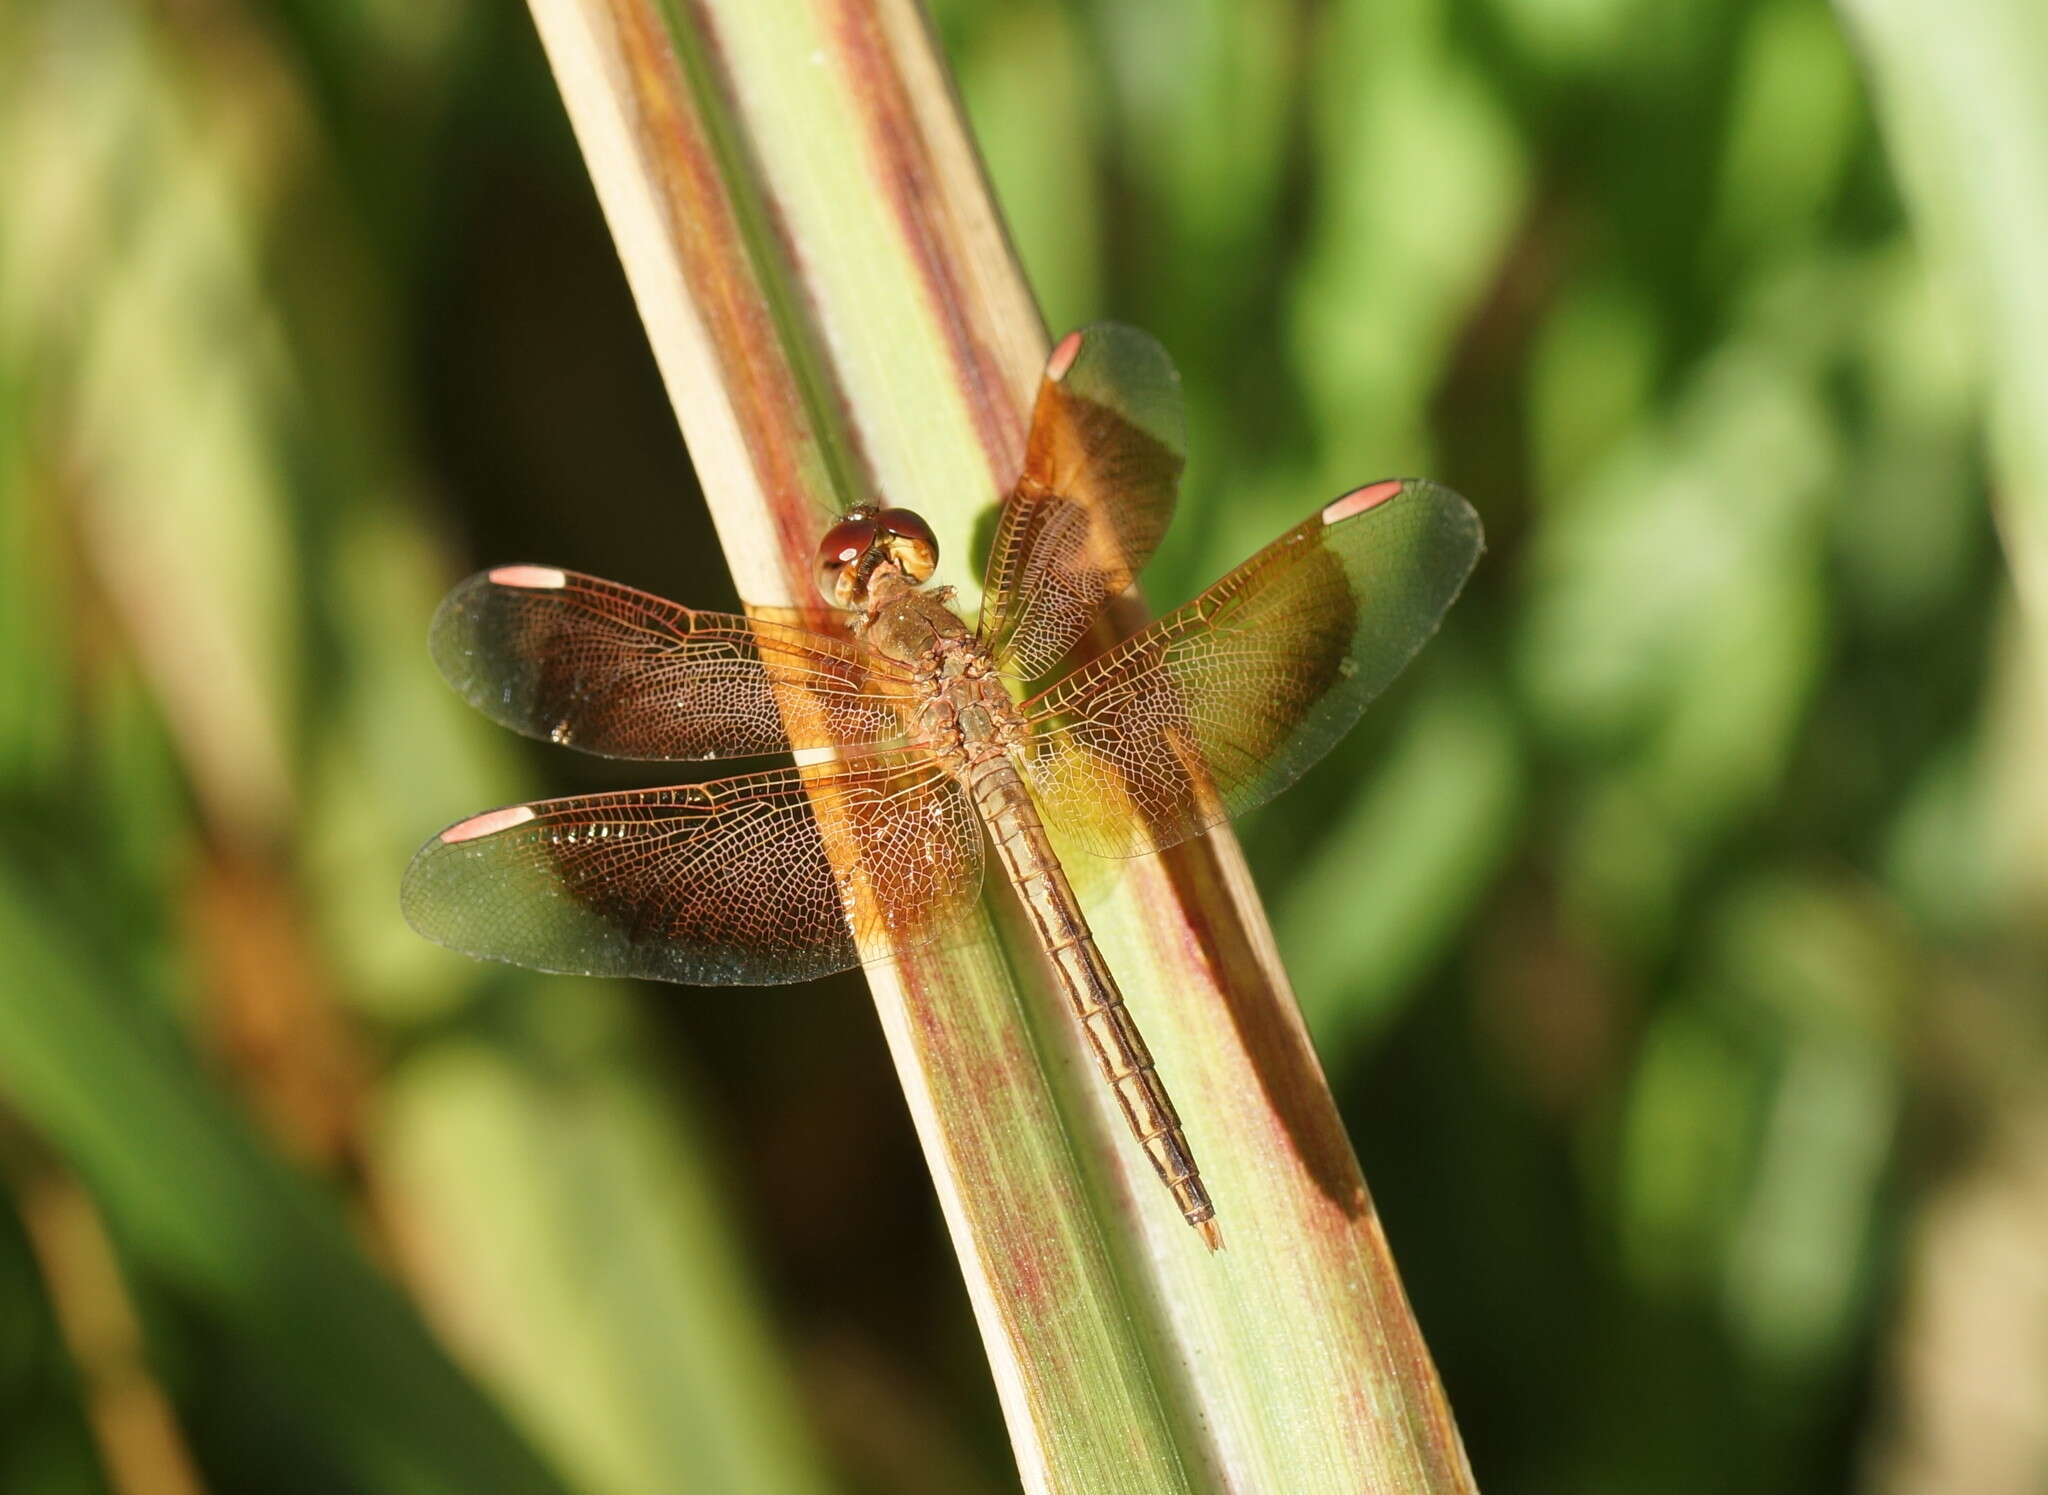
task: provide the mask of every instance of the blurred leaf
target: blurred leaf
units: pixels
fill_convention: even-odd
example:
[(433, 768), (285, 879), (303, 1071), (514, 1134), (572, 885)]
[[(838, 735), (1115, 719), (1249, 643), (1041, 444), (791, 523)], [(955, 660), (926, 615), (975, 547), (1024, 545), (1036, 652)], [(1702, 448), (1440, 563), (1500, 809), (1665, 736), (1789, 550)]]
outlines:
[(1914, 786), (1890, 834), (1887, 863), (1890, 884), (1930, 929), (1952, 938), (1987, 937), (1994, 929), (1999, 900), (1996, 867), (1984, 853), (1993, 840), (1982, 744), (1966, 739), (1928, 765)]
[[(396, 875), (426, 836), (470, 803), (510, 801), (520, 795), (511, 742), (471, 712), (437, 675), (426, 650), (426, 623), (451, 576), (413, 532), (388, 513), (372, 510), (353, 517), (336, 534), (326, 577), (346, 662), (323, 703), (322, 730), (310, 751), (299, 843), (320, 930), (351, 999), (386, 1022), (420, 1023), (445, 1015), (474, 994), (479, 972), (419, 939), (400, 917)], [(387, 876), (365, 877), (364, 868), (390, 869)]]
[[(1291, 100), (1287, 73), (1290, 7), (1284, 4), (1246, 5), (1230, 0), (1122, 0), (1086, 8), (1100, 65), (1113, 77), (1122, 117), (1111, 141), (1128, 160), (1129, 180), (1142, 184), (1160, 226), (1185, 237), (1199, 252), (1174, 261), (1187, 281), (1170, 286), (1175, 295), (1196, 297), (1204, 305), (1225, 288), (1231, 262), (1270, 234), (1270, 216), (1280, 189)], [(1149, 234), (1127, 235), (1129, 253), (1157, 273), (1162, 262)]]
[[(1881, 1406), (1863, 1453), (1875, 1480), (1894, 1495), (1951, 1495), (1960, 1492), (2038, 1489), (2048, 1470), (2048, 1421), (2039, 1412), (2048, 1396), (2048, 1260), (2038, 1248), (2041, 1221), (2048, 1212), (2048, 1105), (2037, 1082), (1995, 1096), (1981, 1147), (1912, 1208), (1905, 1243), (1895, 1354), (1889, 1355)], [(1995, 1042), (2020, 1036), (1994, 1025), (1980, 1035)]]
[(606, 988), (556, 981), (532, 995), (588, 1034), (526, 1053), (517, 1045), (453, 1041), (434, 1045), (396, 1071), (384, 1097), (390, 1143), (382, 1152), (396, 1203), (432, 1246), (414, 1267), (454, 1339), (471, 1347), (582, 1490), (630, 1495), (672, 1491), (805, 1492), (826, 1489), (750, 1306), (747, 1285), (684, 1119), (630, 1060), (642, 1042)]
[(1839, 191), (1864, 119), (1851, 60), (1830, 12), (1819, 0), (1772, 0), (1749, 13), (1732, 75), (1735, 86), (1712, 234), (1718, 249), (1750, 255), (1812, 240)]
[(1078, 326), (1103, 314), (1100, 283), (1104, 228), (1099, 194), (1094, 189), (1094, 149), (1104, 107), (1075, 26), (1052, 0), (985, 11), (974, 45), (967, 53), (960, 85), (992, 183), (1000, 185), (1001, 206), (1021, 260), (1051, 321)]
[(276, 472), (265, 448), (281, 353), (274, 325), (254, 293), (230, 159), (209, 149), (156, 58), (154, 39), (118, 6), (102, 3), (36, 14), (28, 52), (55, 65), (29, 71), (7, 100), (23, 148), (10, 154), (0, 193), (15, 201), (57, 198), (66, 210), (9, 221), (9, 340), (17, 357), (65, 374), (63, 463), (90, 554), (112, 606), (122, 614), (214, 819), (242, 834), (259, 834), (282, 818), (290, 799), (285, 736), (296, 693), (287, 641), (273, 622), (287, 610), (291, 567)]
[(2034, 621), (2036, 647), (2048, 658), (2048, 283), (2039, 272), (2035, 249), (2048, 239), (2048, 26), (2048, 13), (2032, 0), (1982, 0), (1960, 12), (1920, 0), (1840, 0), (1840, 7), (1856, 30), (1920, 237), (1956, 311), (1967, 318), (1991, 382), (1990, 423), (1994, 457), (2001, 471), (2003, 518), (2011, 565)]
[(1570, 76), (1573, 72), (1588, 69), (1623, 47), (1632, 30), (1641, 30), (1643, 12), (1651, 7), (1642, 0), (1493, 0), (1490, 8), (1521, 50), (1529, 54), (1541, 74)]
[(1773, 1097), (1763, 1123), (1745, 1205), (1726, 1254), (1726, 1299), (1739, 1331), (1766, 1368), (1806, 1379), (1848, 1348), (1851, 1321), (1875, 1240), (1875, 1216), (1900, 1106), (1898, 1045), (1916, 974), (1881, 905), (1822, 882), (1757, 878), (1733, 902), (1722, 919), (1722, 968), (1730, 997), (1751, 1002), (1782, 1034), (1782, 1051), (1772, 1056)]
[(1277, 935), (1303, 996), (1303, 1013), (1327, 1065), (1337, 1069), (1396, 1014), (1396, 1005), (1453, 940), (1513, 844), (1523, 794), (1522, 765), (1513, 752), (1512, 726), (1496, 693), (1483, 682), (1455, 678), (1445, 657), (1436, 657), (1438, 685), (1412, 714), (1391, 753), (1295, 876), (1277, 915)]
[[(1717, 638), (1730, 603), (1812, 584), (1821, 500), (1833, 460), (1828, 425), (1810, 382), (1763, 347), (1736, 345), (1702, 371), (1665, 429), (1639, 439), (1618, 455), (1543, 533), (1533, 560), (1531, 626), (1521, 645), (1533, 696), (1552, 729), (1579, 744), (1615, 747), (1657, 735), (1702, 679), (1696, 662), (1712, 650), (1728, 653), (1721, 673), (1734, 686), (1760, 660), (1740, 652), (1749, 631)], [(1757, 647), (1775, 654), (1804, 653), (1792, 639), (1753, 639)], [(1771, 740), (1782, 742), (1787, 723), (1781, 722)]]
[(1623, 1124), (1616, 1213), (1624, 1260), (1636, 1282), (1653, 1293), (1697, 1295), (1711, 1282), (1745, 1187), (1748, 1158), (1763, 1099), (1761, 1080), (1738, 1038), (1709, 1010), (1685, 1004), (1659, 1014), (1646, 1035), (1632, 1083)]
[(0, 865), (0, 944), (9, 949), (14, 978), (0, 988), (0, 1087), (20, 1113), (72, 1160), (140, 1265), (229, 1329), (259, 1357), (280, 1391), (330, 1441), (318, 1455), (336, 1461), (367, 1489), (401, 1492), (560, 1491), (560, 1487), (477, 1392), (447, 1363), (394, 1292), (364, 1264), (330, 1205), (260, 1147), (212, 1094), (162, 1030), (140, 1014), (31, 893), (32, 877), (11, 859)]
[(1955, 604), (1972, 595), (1990, 536), (1976, 498), (1983, 484), (1977, 448), (1977, 379), (1962, 331), (1947, 316), (1921, 256), (1904, 241), (1870, 265), (1871, 311), (1855, 333), (1854, 376), (1865, 399), (1853, 464), (1844, 482), (1844, 501), (1835, 507), (1834, 542), (1853, 601), (1879, 626), (1908, 638), (1918, 628), (1950, 626)]
[[(0, 1426), (8, 1434), (0, 1443), (0, 1489), (44, 1495), (107, 1495), (80, 1401), (75, 1373), (63, 1353), (33, 1255), (12, 1200), (0, 1194)], [(9, 1123), (0, 1115), (0, 1128)]]
[(1539, 329), (1528, 363), (1531, 455), (1536, 489), (1546, 506), (1555, 508), (1578, 500), (1593, 487), (1588, 481), (1601, 459), (1648, 420), (1662, 347), (1653, 308), (1642, 294), (1607, 274), (1576, 281), (1563, 290)]
[(2037, 249), (2048, 237), (2048, 12), (2031, 0), (1983, 0), (1959, 13), (1918, 0), (1840, 0), (1840, 8), (1857, 33), (1919, 239), (1955, 314), (1970, 334), (1987, 379), (1989, 432), (2001, 534), (2026, 621), (2031, 661), (2012, 679), (2011, 704), (2031, 768), (2006, 785), (2009, 812), (2027, 826), (2007, 864), (2032, 909), (2048, 908), (2048, 793), (2037, 765), (2048, 741), (2048, 693), (2037, 684), (2048, 672), (2048, 281), (2040, 273)]
[(1821, 883), (1759, 877), (1730, 899), (1716, 921), (1715, 959), (1699, 985), (1658, 1017), (1629, 1105), (1622, 1212), (1632, 1262), (1646, 1286), (1699, 1299), (1717, 1297), (1748, 1357), (1771, 1374), (1810, 1379), (1845, 1351), (1875, 1236), (1877, 1207), (1899, 1105), (1894, 1033), (1910, 981), (1894, 934), (1875, 907)]
[(1324, 12), (1314, 57), (1318, 182), (1317, 210), (1291, 308), (1291, 347), (1325, 439), (1321, 486), (1334, 494), (1365, 475), (1428, 471), (1432, 464), (1422, 416), (1464, 323), (1496, 272), (1522, 211), (1528, 168), (1503, 106), (1452, 44), (1450, 10), (1436, 0), (1353, 0)]
[(1542, 532), (1535, 549), (1529, 622), (1519, 643), (1524, 674), (1546, 729), (1568, 750), (1608, 764), (1572, 853), (1577, 901), (1652, 942), (1671, 916), (1679, 881), (1716, 835), (1764, 801), (1786, 769), (1824, 649), (1823, 519), (1841, 458), (1822, 397), (1820, 352), (1842, 325), (1829, 305), (1810, 303), (1803, 319), (1789, 319), (1794, 277), (1767, 298), (1770, 330), (1734, 340), (1700, 370), (1662, 429), (1643, 433), (1618, 452)]

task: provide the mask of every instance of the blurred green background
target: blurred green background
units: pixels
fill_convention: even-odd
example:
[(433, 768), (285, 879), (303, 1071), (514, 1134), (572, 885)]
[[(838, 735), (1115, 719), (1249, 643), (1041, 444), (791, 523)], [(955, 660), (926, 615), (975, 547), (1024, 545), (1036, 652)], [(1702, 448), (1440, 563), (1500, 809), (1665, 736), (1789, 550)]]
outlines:
[[(1809, 0), (944, 0), (936, 19), (1051, 326), (1112, 315), (1158, 334), (1184, 370), (1195, 451), (1181, 519), (1146, 584), (1175, 602), (1337, 491), (1386, 474), (1429, 474), (1475, 500), (1491, 549), (1442, 639), (1332, 759), (1243, 829), (1256, 873), (1484, 1489), (1495, 1491), (2048, 1491), (2048, 633), (2014, 599), (2048, 524), (2048, 22), (2033, 3)], [(439, 591), (478, 564), (544, 560), (715, 607), (732, 589), (526, 14), (485, 0), (17, 0), (0, 12), (0, 1491), (1003, 1492), (1016, 1482), (958, 1276), (860, 984), (715, 996), (538, 977), (462, 961), (412, 937), (395, 908), (405, 858), (447, 820), (524, 795), (645, 780), (496, 733), (434, 678), (423, 633)]]

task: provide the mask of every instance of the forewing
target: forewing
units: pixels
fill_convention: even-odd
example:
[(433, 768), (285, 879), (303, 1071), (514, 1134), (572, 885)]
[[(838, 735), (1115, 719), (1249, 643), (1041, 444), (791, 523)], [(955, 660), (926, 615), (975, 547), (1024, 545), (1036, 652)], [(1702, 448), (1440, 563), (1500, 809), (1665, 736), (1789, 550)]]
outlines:
[(901, 743), (912, 707), (907, 676), (859, 646), (782, 624), (687, 608), (629, 587), (553, 568), (509, 566), (474, 575), (453, 589), (434, 616), (431, 652), (444, 677), (471, 704), (512, 730), (603, 756), (636, 759), (698, 759), (769, 754), (797, 748)]
[(1327, 751), (1434, 633), (1483, 548), (1479, 518), (1461, 496), (1431, 483), (1407, 481), (1375, 484), (1332, 502), (1191, 602), (1087, 664), (1024, 706), (1035, 730), (1025, 749), (1026, 770), (1049, 818), (1098, 854), (1123, 857), (1170, 846), (1279, 793)]
[(1157, 545), (1171, 517), (1185, 455), (1185, 424), (1178, 377), (1163, 349), (1150, 337), (1126, 326), (1098, 324), (1064, 338), (1049, 361), (1036, 400), (1023, 472), (1002, 510), (986, 576), (979, 638), (1005, 673), (1028, 680), (1043, 676), (1064, 658), (1108, 601), (1128, 588)]
[(645, 978), (699, 985), (770, 984), (804, 980), (855, 966), (878, 939), (905, 946), (938, 936), (978, 895), (983, 860), (979, 826), (959, 786), (923, 754), (890, 753), (815, 772), (808, 784), (795, 767), (694, 785), (557, 799), (492, 811), (450, 827), (421, 849), (407, 871), (401, 901), (410, 924), (425, 937), (469, 955), (561, 973)]

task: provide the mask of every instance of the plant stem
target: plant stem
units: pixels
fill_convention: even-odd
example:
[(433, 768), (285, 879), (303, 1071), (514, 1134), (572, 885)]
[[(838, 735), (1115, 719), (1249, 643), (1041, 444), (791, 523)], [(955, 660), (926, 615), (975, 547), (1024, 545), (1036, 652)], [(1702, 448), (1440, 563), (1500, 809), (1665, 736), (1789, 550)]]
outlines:
[[(1234, 842), (1219, 833), (1162, 857), (1076, 870), (1102, 944), (1183, 1110), (1232, 1249), (1214, 1258), (1172, 1209), (1098, 1086), (1003, 889), (991, 890), (992, 917), (954, 943), (869, 968), (875, 999), (968, 1283), (1026, 1487), (1032, 1490), (1454, 1491), (1472, 1488), (1462, 1448)], [(798, 609), (825, 626), (808, 578), (817, 535), (839, 509), (879, 495), (933, 523), (972, 604), (968, 541), (1014, 476), (1046, 342), (923, 17), (908, 0), (531, 0), (542, 35), (742, 594), (751, 605)]]

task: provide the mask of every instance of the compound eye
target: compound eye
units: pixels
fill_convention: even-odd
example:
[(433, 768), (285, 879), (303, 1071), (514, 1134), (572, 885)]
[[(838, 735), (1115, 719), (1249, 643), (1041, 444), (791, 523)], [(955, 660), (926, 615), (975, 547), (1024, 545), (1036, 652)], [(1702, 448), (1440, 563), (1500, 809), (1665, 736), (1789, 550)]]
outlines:
[(851, 609), (858, 605), (856, 590), (860, 581), (860, 559), (877, 538), (876, 521), (868, 517), (852, 517), (835, 524), (821, 540), (815, 563), (815, 579), (821, 594), (836, 607)]
[(911, 583), (920, 584), (928, 580), (935, 571), (939, 556), (938, 542), (929, 525), (916, 513), (907, 509), (887, 508), (876, 514), (874, 521), (880, 532), (877, 538), (887, 556)]

